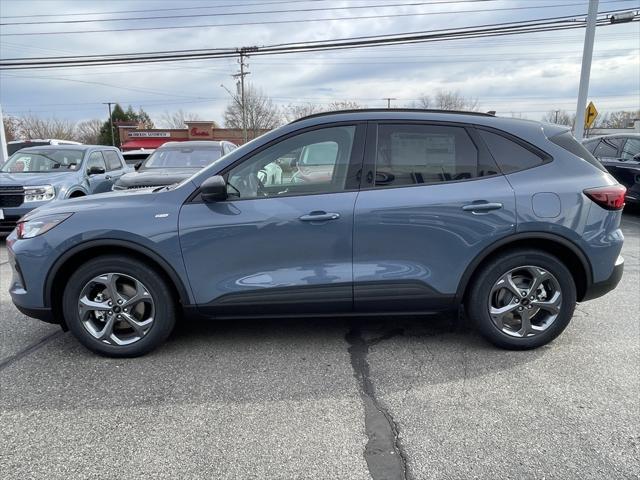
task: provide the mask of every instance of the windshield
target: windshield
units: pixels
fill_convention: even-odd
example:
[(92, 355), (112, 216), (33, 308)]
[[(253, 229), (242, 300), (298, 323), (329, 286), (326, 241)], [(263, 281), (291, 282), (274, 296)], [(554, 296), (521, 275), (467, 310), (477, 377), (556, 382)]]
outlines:
[(218, 146), (213, 147), (159, 149), (149, 156), (140, 169), (167, 168), (201, 168), (213, 162), (221, 157), (221, 148)]
[(30, 173), (77, 170), (81, 164), (84, 152), (80, 150), (44, 150), (42, 151), (31, 151), (27, 152), (21, 151), (16, 152), (2, 167), (1, 171), (7, 173)]

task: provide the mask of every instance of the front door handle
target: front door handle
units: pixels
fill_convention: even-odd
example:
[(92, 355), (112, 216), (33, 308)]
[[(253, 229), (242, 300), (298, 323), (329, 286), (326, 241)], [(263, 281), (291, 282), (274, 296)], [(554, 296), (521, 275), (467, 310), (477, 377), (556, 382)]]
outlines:
[(494, 202), (477, 202), (479, 203), (474, 203), (462, 206), (462, 210), (467, 211), (471, 211), (472, 213), (483, 212), (487, 212), (493, 210), (501, 209), (504, 205), (502, 203)]
[(336, 220), (340, 218), (340, 213), (329, 213), (322, 211), (315, 211), (300, 217), (299, 216), (299, 220), (309, 222), (320, 222), (332, 220)]

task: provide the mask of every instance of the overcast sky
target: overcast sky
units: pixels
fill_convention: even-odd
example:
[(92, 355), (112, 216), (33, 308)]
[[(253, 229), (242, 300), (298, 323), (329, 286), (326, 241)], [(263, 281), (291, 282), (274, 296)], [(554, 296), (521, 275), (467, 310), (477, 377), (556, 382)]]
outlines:
[[(493, 0), (435, 4), (438, 0), (307, 0), (218, 0), (158, 0), (56, 1), (0, 0), (1, 23), (151, 16), (198, 15), (184, 18), (79, 23), (0, 26), (0, 58), (142, 52), (198, 48), (224, 48), (449, 28), (586, 13), (588, 0)], [(379, 47), (339, 52), (315, 52), (249, 58), (249, 80), (281, 105), (351, 100), (372, 107), (387, 106), (383, 97), (395, 97), (394, 106), (405, 106), (424, 94), (432, 94), (439, 90), (454, 90), (479, 100), (482, 110), (494, 110), (503, 115), (517, 114), (538, 120), (546, 111), (559, 108), (573, 112), (577, 95), (584, 29), (567, 31), (437, 43)], [(106, 116), (106, 101), (144, 108), (157, 122), (163, 112), (181, 109), (198, 114), (202, 119), (220, 121), (230, 95), (219, 85), (234, 89), (235, 59), (210, 59), (178, 63), (12, 71), (0, 75), (0, 100), (5, 114), (35, 113), (41, 116), (81, 120)], [(589, 96), (600, 111), (640, 109), (640, 22), (597, 28)], [(640, 8), (640, 0), (600, 0), (599, 11)], [(180, 29), (71, 34), (75, 31), (194, 25)], [(366, 6), (370, 8), (302, 12), (245, 14), (260, 11)], [(291, 21), (296, 22), (225, 26), (210, 26), (233, 23)], [(15, 16), (56, 14), (60, 17), (7, 18)], [(33, 32), (64, 32), (56, 35), (13, 35)], [(103, 14), (107, 12), (139, 10), (139, 12)], [(219, 15), (236, 12), (244, 15)]]

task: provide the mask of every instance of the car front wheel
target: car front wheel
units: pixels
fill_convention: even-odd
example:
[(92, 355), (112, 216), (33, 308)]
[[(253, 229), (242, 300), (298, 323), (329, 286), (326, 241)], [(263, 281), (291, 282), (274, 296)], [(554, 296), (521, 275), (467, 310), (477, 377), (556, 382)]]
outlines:
[(114, 357), (132, 357), (142, 355), (154, 349), (164, 342), (172, 330), (175, 323), (175, 304), (172, 293), (160, 274), (144, 263), (133, 258), (109, 255), (93, 259), (83, 265), (73, 273), (64, 291), (63, 306), (65, 318), (69, 328), (82, 344), (96, 353)]
[(573, 315), (576, 302), (576, 289), (574, 279), (565, 265), (553, 255), (538, 250), (514, 250), (498, 256), (487, 263), (474, 279), (466, 307), (469, 315), (483, 336), (495, 345), (510, 349), (527, 349), (539, 347), (553, 340), (565, 329)]

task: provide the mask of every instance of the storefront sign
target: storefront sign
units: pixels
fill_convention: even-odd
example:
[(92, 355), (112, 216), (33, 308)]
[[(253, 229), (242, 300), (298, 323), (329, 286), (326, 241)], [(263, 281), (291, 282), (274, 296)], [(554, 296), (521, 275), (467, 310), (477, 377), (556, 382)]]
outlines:
[(170, 132), (155, 132), (135, 131), (130, 131), (126, 133), (129, 138), (138, 138), (143, 137), (147, 138), (152, 137), (169, 137), (171, 136)]
[(210, 137), (213, 135), (210, 131), (199, 129), (196, 127), (192, 127), (189, 132), (190, 137)]

